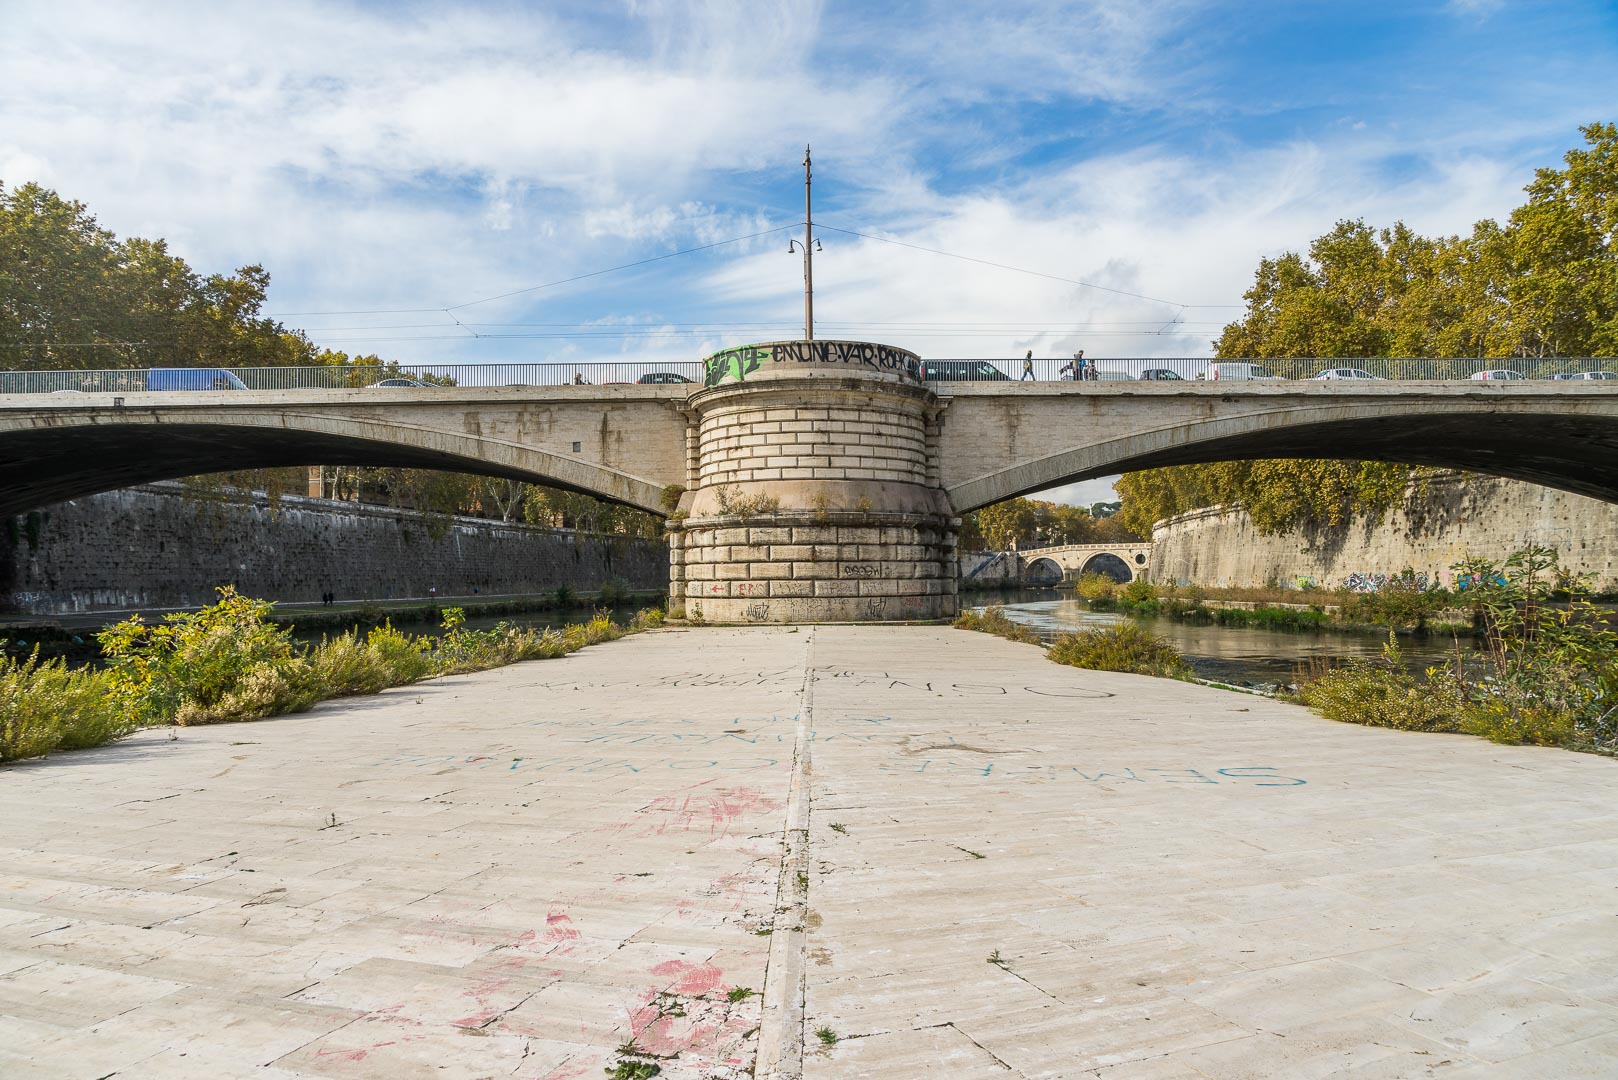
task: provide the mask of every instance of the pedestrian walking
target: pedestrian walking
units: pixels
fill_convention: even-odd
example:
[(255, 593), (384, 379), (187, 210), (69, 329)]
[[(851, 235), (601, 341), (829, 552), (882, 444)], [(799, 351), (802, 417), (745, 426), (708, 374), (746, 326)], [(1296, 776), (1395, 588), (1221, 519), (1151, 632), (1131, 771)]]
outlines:
[(1035, 378), (1032, 357), (1032, 350), (1030, 349), (1026, 354), (1023, 363), (1023, 368), (1021, 377), (1018, 381), (1025, 381)]

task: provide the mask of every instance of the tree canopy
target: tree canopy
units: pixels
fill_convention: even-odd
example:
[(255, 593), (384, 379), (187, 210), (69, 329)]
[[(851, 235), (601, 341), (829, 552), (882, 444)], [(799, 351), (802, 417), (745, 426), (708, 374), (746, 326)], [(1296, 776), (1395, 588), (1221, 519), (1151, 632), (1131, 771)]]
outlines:
[[(1376, 230), (1362, 220), (1343, 220), (1307, 248), (1260, 260), (1242, 317), (1226, 326), (1214, 346), (1220, 358), (1361, 357), (1501, 357), (1597, 356), (1618, 354), (1618, 125), (1595, 123), (1581, 128), (1585, 144), (1566, 153), (1562, 169), (1540, 168), (1525, 189), (1528, 198), (1504, 223), (1479, 221), (1468, 236), (1423, 237), (1401, 222)], [(1425, 472), (1415, 467), (1356, 461), (1254, 461), (1182, 466), (1127, 474), (1117, 483), (1128, 525), (1148, 535), (1154, 521), (1213, 504), (1243, 504), (1261, 530), (1274, 532), (1338, 524), (1363, 515), (1377, 518), (1400, 500), (1410, 479)]]
[(1065, 504), (1026, 499), (1019, 497), (984, 507), (964, 517), (959, 545), (965, 550), (1007, 550), (1014, 545), (1020, 548), (1073, 544), (1106, 543), (1140, 539), (1121, 517), (1113, 516), (1097, 519), (1086, 509)]

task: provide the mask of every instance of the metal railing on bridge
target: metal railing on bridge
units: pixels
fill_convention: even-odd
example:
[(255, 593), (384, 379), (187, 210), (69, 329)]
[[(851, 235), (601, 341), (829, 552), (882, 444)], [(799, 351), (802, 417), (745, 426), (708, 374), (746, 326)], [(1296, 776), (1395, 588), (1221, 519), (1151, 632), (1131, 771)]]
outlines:
[(1065, 381), (1077, 378), (1098, 383), (1126, 381), (1255, 382), (1302, 380), (1363, 382), (1386, 381), (1517, 381), (1527, 380), (1618, 381), (1618, 357), (1542, 358), (1323, 358), (1239, 359), (1136, 357), (1128, 358), (1086, 357), (1080, 366), (1071, 358), (996, 359), (929, 359), (922, 361), (923, 380), (939, 382)]
[[(389, 364), (385, 366), (219, 367), (133, 369), (0, 371), (0, 394), (117, 393), (188, 389), (240, 389), (273, 390), (434, 387), (549, 387), (570, 385), (701, 384), (704, 380), (703, 362), (603, 362), (492, 364)], [(922, 361), (922, 379), (934, 383), (1038, 381), (1069, 381), (1082, 373), (1084, 382), (1103, 383), (1148, 381), (1258, 383), (1289, 380), (1321, 380), (1363, 384), (1374, 381), (1499, 381), (1618, 382), (1618, 358), (1480, 358), (1458, 359), (1396, 358), (1300, 358), (1253, 360), (1154, 358), (1087, 358), (1081, 368), (1070, 358), (1035, 358), (1031, 360), (931, 359)]]
[(500, 364), (389, 364), (385, 366), (217, 367), (94, 370), (0, 371), (0, 393), (141, 392), (151, 390), (233, 389), (274, 390), (437, 387), (515, 387), (576, 385), (681, 384), (701, 383), (705, 374), (701, 361), (664, 363), (608, 362)]

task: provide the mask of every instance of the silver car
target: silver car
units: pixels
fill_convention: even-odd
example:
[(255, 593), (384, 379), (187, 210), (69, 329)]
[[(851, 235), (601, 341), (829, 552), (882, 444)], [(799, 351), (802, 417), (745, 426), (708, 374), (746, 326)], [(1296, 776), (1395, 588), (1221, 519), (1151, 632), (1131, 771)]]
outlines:
[(1324, 370), (1311, 378), (1315, 380), (1365, 380), (1388, 381), (1363, 369), (1355, 368), (1337, 368)]
[(1501, 381), (1524, 380), (1525, 376), (1520, 372), (1510, 369), (1490, 369), (1477, 372), (1468, 377), (1472, 381)]

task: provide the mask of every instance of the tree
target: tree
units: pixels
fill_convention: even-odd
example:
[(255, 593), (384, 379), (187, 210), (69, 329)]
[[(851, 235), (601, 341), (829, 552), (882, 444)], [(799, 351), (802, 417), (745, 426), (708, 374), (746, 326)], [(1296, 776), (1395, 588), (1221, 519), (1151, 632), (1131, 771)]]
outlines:
[[(1525, 190), (1529, 199), (1502, 225), (1492, 220), (1478, 222), (1468, 237), (1422, 237), (1400, 222), (1378, 232), (1360, 220), (1344, 220), (1310, 244), (1307, 257), (1294, 252), (1260, 260), (1242, 317), (1226, 326), (1214, 346), (1221, 358), (1411, 357), (1426, 358), (1540, 357), (1609, 355), (1618, 350), (1618, 125), (1595, 123), (1581, 129), (1587, 147), (1567, 152), (1562, 169), (1540, 169)], [(1241, 503), (1264, 532), (1335, 526), (1362, 515), (1377, 519), (1402, 498), (1410, 482), (1432, 471), (1408, 466), (1352, 461), (1262, 461), (1181, 466), (1129, 474), (1118, 482), (1127, 524), (1145, 534), (1157, 520), (1218, 503)], [(1455, 378), (1471, 372), (1474, 364), (1458, 363), (1445, 373)]]

